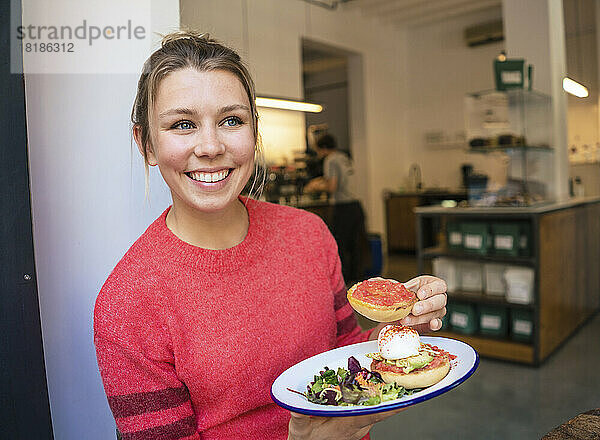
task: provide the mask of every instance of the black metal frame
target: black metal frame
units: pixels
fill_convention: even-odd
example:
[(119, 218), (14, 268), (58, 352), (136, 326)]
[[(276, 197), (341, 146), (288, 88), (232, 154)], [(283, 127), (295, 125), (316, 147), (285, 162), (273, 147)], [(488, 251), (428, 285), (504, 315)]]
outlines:
[[(0, 438), (15, 440), (35, 440), (53, 439), (53, 435), (44, 360), (34, 256), (27, 146), (24, 75), (10, 72), (10, 52), (11, 13), (20, 20), (22, 11), (11, 10), (11, 6), (20, 9), (21, 2), (0, 1), (0, 138), (2, 142), (0, 151), (0, 361)], [(22, 60), (17, 60), (22, 67)]]

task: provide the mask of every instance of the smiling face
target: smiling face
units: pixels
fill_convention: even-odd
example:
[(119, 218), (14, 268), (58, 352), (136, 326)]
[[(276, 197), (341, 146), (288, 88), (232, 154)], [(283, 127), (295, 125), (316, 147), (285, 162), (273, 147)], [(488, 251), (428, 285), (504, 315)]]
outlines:
[(249, 98), (242, 84), (234, 74), (223, 70), (201, 71), (191, 68), (173, 71), (160, 82), (150, 122), (152, 148), (148, 151), (148, 164), (157, 165), (172, 194), (174, 210), (201, 213), (226, 212), (234, 207), (238, 197), (253, 172), (255, 141)]

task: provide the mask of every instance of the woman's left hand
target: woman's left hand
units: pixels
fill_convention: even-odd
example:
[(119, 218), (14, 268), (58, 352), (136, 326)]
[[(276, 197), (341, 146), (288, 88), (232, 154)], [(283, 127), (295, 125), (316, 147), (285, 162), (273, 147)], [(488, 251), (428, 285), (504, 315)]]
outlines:
[(419, 301), (413, 305), (412, 312), (398, 323), (410, 326), (416, 329), (419, 333), (439, 330), (442, 325), (441, 318), (446, 314), (447, 294), (446, 295), (447, 287), (445, 281), (439, 278), (429, 275), (421, 275), (410, 280), (404, 283), (406, 288), (415, 292)]

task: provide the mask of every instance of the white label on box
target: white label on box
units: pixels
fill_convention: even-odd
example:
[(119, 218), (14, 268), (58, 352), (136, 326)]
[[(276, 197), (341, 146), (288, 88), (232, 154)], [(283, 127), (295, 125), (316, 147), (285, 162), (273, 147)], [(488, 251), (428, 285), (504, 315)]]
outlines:
[(502, 235), (498, 235), (494, 237), (494, 245), (495, 249), (506, 250), (511, 250), (513, 247), (513, 237), (509, 235), (509, 236)]
[(518, 71), (502, 71), (501, 74), (502, 83), (507, 84), (520, 84), (523, 82), (522, 77), (522, 72)]
[(532, 322), (527, 320), (520, 320), (518, 319), (513, 322), (513, 332), (517, 334), (526, 335), (528, 336), (532, 334)]
[(480, 323), (482, 328), (492, 330), (499, 330), (501, 327), (501, 318), (500, 316), (490, 315), (483, 315), (482, 314)]
[(468, 323), (468, 315), (465, 314), (460, 312), (452, 312), (450, 319), (451, 326), (452, 325), (458, 327), (463, 328), (467, 327)]
[(449, 235), (449, 243), (452, 245), (461, 245), (462, 243), (462, 234), (459, 232), (451, 232)]
[(483, 239), (481, 235), (475, 235), (465, 234), (464, 239), (464, 247), (468, 249), (481, 249), (482, 247), (482, 241)]

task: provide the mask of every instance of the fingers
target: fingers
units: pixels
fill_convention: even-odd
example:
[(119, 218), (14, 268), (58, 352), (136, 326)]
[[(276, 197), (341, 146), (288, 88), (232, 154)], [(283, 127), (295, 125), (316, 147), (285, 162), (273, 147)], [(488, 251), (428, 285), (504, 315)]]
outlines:
[(442, 325), (441, 319), (446, 313), (446, 309), (443, 305), (439, 310), (435, 310), (431, 312), (416, 316), (411, 313), (400, 321), (400, 324), (410, 326), (416, 329), (419, 333), (439, 330)]
[(404, 283), (405, 287), (412, 291), (416, 292), (418, 298), (422, 300), (441, 293), (445, 293), (447, 289), (445, 281), (439, 278), (429, 275), (421, 275), (410, 280)]
[(411, 280), (404, 282), (404, 286), (408, 289), (412, 291), (416, 291), (418, 289), (420, 281), (419, 280), (420, 277), (415, 277), (417, 278), (412, 278)]
[(370, 414), (361, 416), (339, 417), (323, 417), (309, 416), (297, 413), (290, 412), (291, 416), (289, 426), (289, 439), (306, 438), (343, 438), (349, 440), (358, 440), (363, 438), (370, 430), (374, 424), (390, 417), (404, 410), (404, 408), (393, 410), (375, 414)]
[[(427, 315), (428, 314), (437, 311), (439, 311), (445, 307), (447, 303), (447, 295), (443, 293), (439, 293), (422, 300), (415, 303), (412, 309), (412, 315), (417, 316)], [(438, 317), (437, 315), (433, 317)]]
[(384, 420), (405, 410), (405, 408), (382, 412), (379, 413), (353, 417), (355, 426), (362, 427), (372, 427), (374, 424)]
[(405, 410), (407, 408), (401, 408), (395, 410), (378, 413), (373, 415), (373, 423), (376, 423), (386, 419), (399, 413)]

